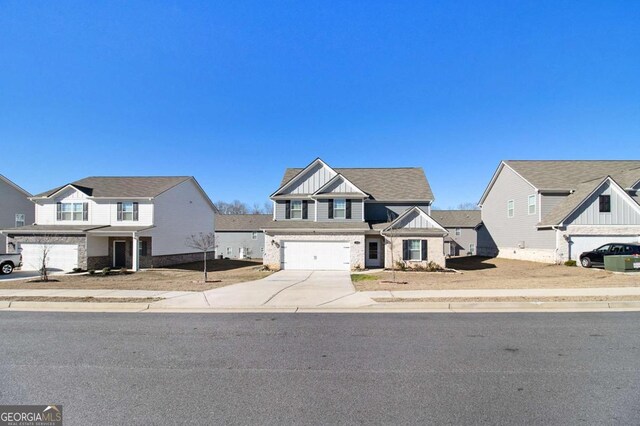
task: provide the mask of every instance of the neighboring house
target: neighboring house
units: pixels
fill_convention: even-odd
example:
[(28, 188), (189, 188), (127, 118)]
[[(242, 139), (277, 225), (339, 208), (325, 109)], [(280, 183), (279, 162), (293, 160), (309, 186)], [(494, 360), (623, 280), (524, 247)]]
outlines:
[(447, 231), (429, 215), (434, 198), (422, 168), (332, 168), (319, 158), (303, 169), (287, 169), (280, 187), (271, 195), (274, 205), (273, 221), (264, 227), (265, 243), (264, 264), (275, 269), (332, 270), (390, 267), (396, 262), (403, 262), (411, 268), (432, 261), (444, 267), (443, 239)]
[(263, 259), (265, 237), (262, 230), (272, 219), (272, 215), (254, 214), (218, 214), (216, 217), (216, 254), (218, 258), (243, 259)]
[(30, 198), (36, 206), (35, 224), (1, 231), (20, 249), (23, 256), (23, 269), (39, 269), (44, 248), (48, 248), (48, 266), (53, 269), (70, 270), (74, 268), (91, 269), (110, 267), (134, 269), (165, 266), (200, 260), (203, 254), (186, 246), (185, 241), (192, 234), (213, 232), (216, 208), (193, 177), (89, 177), (39, 194)]
[(640, 208), (638, 192), (640, 188), (640, 161), (502, 161), (479, 202), (482, 208), (482, 221), (497, 247), (494, 253), (501, 257), (548, 262), (562, 262), (570, 259), (577, 260), (580, 253), (591, 250), (608, 242), (640, 242)]
[(481, 210), (433, 210), (431, 216), (449, 232), (444, 241), (444, 251), (447, 256), (455, 256), (476, 255), (478, 243), (478, 228), (481, 224)]
[[(32, 224), (35, 219), (35, 207), (29, 199), (32, 195), (5, 177), (0, 174), (0, 228), (7, 228), (20, 227)], [(13, 245), (7, 246), (6, 236), (0, 234), (0, 252), (15, 252)]]

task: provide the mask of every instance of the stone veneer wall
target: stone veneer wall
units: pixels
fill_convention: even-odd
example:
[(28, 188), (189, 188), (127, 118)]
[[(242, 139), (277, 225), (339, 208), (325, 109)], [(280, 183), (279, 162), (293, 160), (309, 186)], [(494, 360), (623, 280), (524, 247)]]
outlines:
[[(203, 259), (203, 252), (196, 252), (194, 253), (188, 253), (169, 255), (156, 256), (152, 256), (152, 267), (156, 268), (193, 262), (202, 261)], [(215, 251), (207, 252), (207, 260), (214, 260)]]
[[(640, 226), (598, 226), (576, 225), (570, 225), (565, 229), (556, 231), (556, 243), (558, 248), (555, 259), (557, 263), (561, 263), (569, 259), (569, 244), (567, 238), (571, 236), (604, 236), (609, 235), (616, 236), (621, 235), (638, 236), (640, 243)], [(578, 260), (580, 253), (571, 253), (572, 260)]]
[[(365, 267), (365, 235), (343, 234), (321, 235), (314, 233), (309, 234), (291, 234), (273, 235), (265, 234), (265, 249), (263, 259), (263, 264), (274, 270), (279, 270), (281, 266), (282, 241), (348, 241), (350, 244), (350, 261), (351, 269), (361, 268)], [(271, 243), (272, 240), (281, 247)]]
[[(444, 251), (444, 237), (437, 237), (403, 236), (401, 237), (385, 237), (385, 268), (389, 269), (393, 267), (393, 263), (403, 259), (403, 241), (412, 239), (425, 240), (427, 241), (427, 261), (406, 261), (408, 267), (420, 265), (421, 266), (426, 266), (429, 262), (433, 262), (443, 267), (447, 266)], [(393, 247), (393, 262), (392, 261), (392, 245)]]
[(87, 248), (86, 237), (82, 235), (14, 235), (12, 239), (13, 243), (38, 244), (78, 244), (78, 268), (87, 269)]

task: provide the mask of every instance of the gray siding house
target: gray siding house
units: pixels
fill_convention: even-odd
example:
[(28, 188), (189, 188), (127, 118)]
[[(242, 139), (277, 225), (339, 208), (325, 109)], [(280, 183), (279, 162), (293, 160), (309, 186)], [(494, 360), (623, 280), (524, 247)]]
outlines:
[(265, 226), (264, 264), (273, 269), (340, 270), (390, 267), (396, 262), (402, 262), (411, 268), (433, 262), (444, 266), (443, 239), (448, 232), (430, 215), (434, 197), (423, 170), (419, 168), (333, 168), (318, 158), (304, 168), (287, 169), (279, 187), (271, 196), (274, 206), (273, 220)]
[[(35, 205), (28, 199), (32, 195), (5, 177), (0, 174), (0, 229), (5, 228), (21, 227), (27, 225), (32, 225), (35, 221)], [(7, 241), (6, 236), (0, 234), (0, 252), (14, 252), (16, 247), (12, 244), (7, 245)]]
[(615, 161), (502, 161), (494, 174), (479, 203), (482, 208), (482, 221), (488, 234), (495, 243), (496, 249), (492, 254), (502, 257), (554, 263), (577, 259), (580, 253), (591, 250), (609, 242), (640, 242), (640, 207), (638, 193), (640, 186), (640, 161), (633, 160)]
[(478, 254), (477, 250), (478, 244), (478, 229), (481, 224), (481, 210), (432, 210), (432, 217), (448, 231), (448, 235), (444, 241), (444, 251), (447, 256), (459, 256), (474, 255)]
[(263, 259), (265, 237), (262, 230), (268, 223), (272, 221), (272, 215), (252, 214), (237, 215), (229, 214), (220, 214), (216, 216), (216, 255), (218, 258), (241, 259)]

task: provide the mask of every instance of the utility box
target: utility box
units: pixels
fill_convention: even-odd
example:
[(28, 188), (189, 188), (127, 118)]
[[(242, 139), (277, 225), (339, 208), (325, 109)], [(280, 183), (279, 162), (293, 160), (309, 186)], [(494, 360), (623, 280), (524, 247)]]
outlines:
[(605, 270), (617, 272), (640, 272), (640, 256), (626, 255), (610, 255), (604, 257)]

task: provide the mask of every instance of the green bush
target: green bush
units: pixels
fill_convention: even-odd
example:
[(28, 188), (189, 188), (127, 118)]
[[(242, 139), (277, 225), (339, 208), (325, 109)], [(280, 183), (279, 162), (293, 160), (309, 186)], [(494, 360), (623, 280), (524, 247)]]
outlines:
[(569, 261), (565, 261), (564, 264), (566, 266), (573, 266), (573, 267), (577, 266), (577, 264), (575, 260), (567, 260)]
[(88, 270), (89, 275), (93, 275), (95, 274), (95, 270), (93, 269), (89, 269), (91, 270)]
[(107, 267), (106, 267), (102, 269), (102, 275), (106, 276), (107, 274), (108, 276), (111, 270), (111, 268)]

